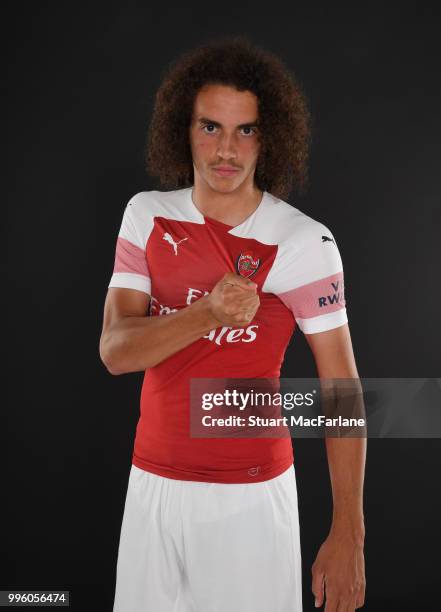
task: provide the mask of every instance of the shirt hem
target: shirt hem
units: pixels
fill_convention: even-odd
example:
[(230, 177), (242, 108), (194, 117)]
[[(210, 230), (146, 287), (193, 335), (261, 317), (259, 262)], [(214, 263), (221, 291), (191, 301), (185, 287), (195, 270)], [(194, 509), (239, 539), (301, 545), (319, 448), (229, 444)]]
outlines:
[[(262, 471), (257, 471), (255, 475), (248, 474), (246, 469), (223, 473), (210, 472), (205, 474), (192, 471), (188, 471), (158, 466), (133, 455), (132, 460), (132, 464), (138, 468), (156, 475), (175, 480), (215, 483), (232, 484), (239, 484), (263, 482), (275, 478), (283, 473), (293, 465), (294, 461), (292, 453), (279, 462)], [(250, 468), (250, 470), (256, 470), (256, 468)]]

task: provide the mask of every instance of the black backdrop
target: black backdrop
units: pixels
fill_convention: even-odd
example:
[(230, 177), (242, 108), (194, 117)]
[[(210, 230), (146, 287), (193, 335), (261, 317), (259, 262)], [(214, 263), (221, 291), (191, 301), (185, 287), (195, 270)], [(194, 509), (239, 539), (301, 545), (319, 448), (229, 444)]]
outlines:
[[(333, 4), (307, 8), (301, 3), (238, 6), (127, 2), (96, 4), (46, 2), (17, 6), (7, 27), (12, 40), (8, 56), (9, 135), (8, 218), (9, 251), (6, 319), (9, 395), (7, 414), (8, 462), (1, 475), (8, 514), (2, 523), (8, 536), (0, 582), (0, 589), (70, 589), (73, 610), (111, 610), (118, 542), (138, 409), (141, 374), (112, 377), (99, 360), (98, 347), (104, 300), (113, 265), (115, 242), (125, 204), (138, 191), (159, 188), (143, 171), (143, 148), (154, 95), (166, 65), (178, 54), (215, 35), (240, 33), (280, 55), (297, 75), (309, 99), (314, 122), (310, 189), (304, 197), (292, 196), (288, 201), (328, 226), (335, 235), (343, 258), (348, 315), (358, 369), (362, 377), (439, 377), (440, 147), (441, 135), (438, 37), (441, 23), (439, 11), (412, 3), (344, 9)], [(437, 547), (441, 510), (436, 482), (439, 469), (440, 440), (382, 440), (369, 440), (365, 491), (367, 597), (366, 610), (436, 609), (439, 562)], [(302, 536), (305, 611), (314, 609), (310, 586), (310, 567), (329, 526), (331, 506), (324, 440), (298, 440), (294, 443)], [(315, 376), (314, 361), (301, 332), (296, 330), (283, 367), (283, 376)]]

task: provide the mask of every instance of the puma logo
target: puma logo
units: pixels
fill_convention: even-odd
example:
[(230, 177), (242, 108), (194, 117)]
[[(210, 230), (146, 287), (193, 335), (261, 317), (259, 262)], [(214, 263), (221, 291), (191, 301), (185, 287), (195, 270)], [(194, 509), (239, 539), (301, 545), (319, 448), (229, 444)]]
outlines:
[(175, 242), (172, 236), (171, 236), (168, 232), (164, 233), (163, 238), (165, 240), (172, 245), (174, 252), (175, 256), (177, 256), (177, 248), (180, 243), (188, 239), (187, 237), (186, 237), (182, 239), (177, 242)]

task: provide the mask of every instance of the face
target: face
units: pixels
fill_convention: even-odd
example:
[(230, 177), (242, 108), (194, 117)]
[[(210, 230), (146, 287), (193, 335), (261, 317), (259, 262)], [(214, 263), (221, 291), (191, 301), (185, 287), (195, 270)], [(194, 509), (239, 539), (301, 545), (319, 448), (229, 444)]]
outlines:
[(254, 174), (260, 148), (257, 124), (258, 118), (258, 101), (256, 96), (248, 91), (238, 91), (232, 87), (221, 85), (206, 85), (198, 93), (195, 100), (191, 125), (189, 131), (195, 178), (195, 185), (202, 181), (216, 192), (230, 192), (245, 184), (254, 185)]

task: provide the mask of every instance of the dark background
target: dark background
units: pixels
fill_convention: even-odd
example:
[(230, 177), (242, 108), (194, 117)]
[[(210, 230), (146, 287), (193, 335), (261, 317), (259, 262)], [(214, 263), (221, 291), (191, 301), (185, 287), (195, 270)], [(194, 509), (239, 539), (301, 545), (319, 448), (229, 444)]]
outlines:
[[(304, 3), (185, 4), (134, 2), (81, 3), (43, 2), (17, 6), (6, 27), (11, 36), (7, 78), (9, 143), (8, 222), (9, 253), (7, 294), (9, 310), (4, 323), (9, 336), (8, 468), (2, 478), (8, 513), (3, 523), (8, 538), (0, 589), (70, 589), (73, 609), (106, 611), (112, 608), (118, 542), (131, 459), (142, 374), (112, 377), (99, 360), (98, 347), (104, 300), (113, 265), (115, 243), (126, 202), (138, 191), (158, 188), (142, 169), (145, 135), (155, 93), (166, 65), (183, 51), (219, 34), (246, 34), (256, 43), (279, 54), (299, 79), (309, 99), (314, 122), (310, 188), (306, 196), (288, 198), (293, 205), (327, 225), (337, 238), (344, 265), (347, 308), (358, 369), (361, 377), (431, 377), (440, 376), (439, 283), (441, 95), (440, 91), (439, 10), (415, 3), (344, 8), (332, 4), (307, 8)], [(365, 490), (367, 599), (365, 610), (430, 610), (438, 608), (439, 560), (439, 440), (382, 440), (369, 440)], [(330, 525), (330, 488), (323, 440), (295, 440), (295, 456), (302, 536), (305, 611), (314, 610), (310, 586), (310, 567)], [(285, 360), (283, 376), (315, 376), (314, 361), (301, 332), (296, 330)]]

